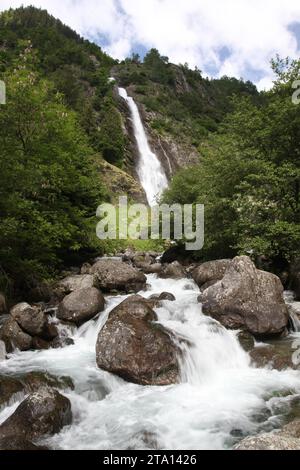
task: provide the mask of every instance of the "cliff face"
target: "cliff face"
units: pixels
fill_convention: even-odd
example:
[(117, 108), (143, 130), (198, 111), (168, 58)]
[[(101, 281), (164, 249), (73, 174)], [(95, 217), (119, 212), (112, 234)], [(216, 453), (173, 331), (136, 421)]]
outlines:
[[(169, 63), (166, 58), (160, 56), (158, 51), (153, 50), (148, 53), (143, 63), (132, 60), (127, 60), (112, 68), (112, 74), (116, 79), (119, 86), (126, 88), (129, 95), (133, 97), (139, 109), (147, 133), (151, 148), (160, 159), (169, 178), (173, 176), (179, 169), (196, 164), (201, 160), (200, 147), (210, 132), (215, 132), (227, 113), (231, 111), (231, 97), (235, 94), (245, 94), (256, 98), (257, 90), (251, 83), (225, 77), (219, 80), (210, 80), (203, 78), (199, 70), (190, 70), (187, 65), (179, 66)], [(130, 144), (126, 158), (126, 165), (130, 173), (136, 177), (134, 169), (139, 156), (133, 132), (130, 113), (124, 100), (118, 98), (118, 107), (123, 117), (123, 124), (125, 132)], [(116, 99), (118, 95), (116, 86), (115, 95)]]

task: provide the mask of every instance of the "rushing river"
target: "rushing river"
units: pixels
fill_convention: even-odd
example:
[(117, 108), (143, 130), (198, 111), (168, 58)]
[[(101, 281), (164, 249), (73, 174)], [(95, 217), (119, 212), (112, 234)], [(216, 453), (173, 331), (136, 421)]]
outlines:
[[(289, 370), (281, 372), (269, 369), (258, 369), (251, 367), (249, 357), (240, 346), (235, 332), (225, 330), (221, 325), (201, 313), (201, 305), (196, 302), (200, 289), (189, 279), (176, 280), (158, 279), (154, 274), (147, 277), (151, 288), (140, 294), (147, 297), (155, 293), (170, 292), (176, 296), (176, 302), (164, 302), (163, 307), (156, 309), (160, 323), (176, 333), (176, 337), (187, 339), (180, 342), (183, 352), (181, 363), (181, 384), (166, 387), (142, 386), (128, 383), (97, 368), (95, 358), (95, 345), (97, 336), (112, 309), (123, 300), (124, 296), (107, 297), (107, 309), (96, 319), (87, 323), (73, 333), (74, 345), (63, 348), (44, 351), (34, 351), (12, 354), (9, 359), (0, 363), (0, 372), (14, 375), (36, 370), (49, 372), (55, 375), (72, 377), (76, 390), (64, 392), (72, 402), (73, 424), (63, 429), (61, 433), (46, 440), (47, 445), (56, 449), (136, 449), (157, 447), (161, 449), (229, 449), (242, 437), (262, 431), (268, 431), (282, 425), (291, 408), (292, 402), (300, 396), (300, 372)], [(17, 401), (0, 412), (0, 422), (4, 421), (15, 409), (21, 401)]]

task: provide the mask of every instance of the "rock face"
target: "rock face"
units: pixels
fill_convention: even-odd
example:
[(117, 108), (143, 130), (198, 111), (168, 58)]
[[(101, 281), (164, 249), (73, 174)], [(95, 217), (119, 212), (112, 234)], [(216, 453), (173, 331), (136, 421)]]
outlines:
[(91, 319), (97, 314), (103, 311), (105, 306), (105, 301), (101, 292), (97, 289), (93, 287), (77, 290), (76, 290), (64, 298), (59, 306), (57, 315), (59, 319), (74, 323), (78, 326)]
[(186, 277), (186, 272), (184, 268), (178, 261), (174, 261), (173, 263), (165, 265), (163, 268), (162, 272), (160, 272), (159, 277), (161, 278), (168, 279), (166, 278), (175, 279), (181, 279)]
[(115, 260), (104, 259), (98, 261), (91, 269), (91, 274), (94, 274), (99, 286), (99, 288), (105, 292), (117, 291), (121, 291), (129, 293), (132, 292), (137, 292), (145, 288), (146, 284), (146, 278), (144, 274), (128, 264)]
[(47, 435), (52, 435), (57, 433), (65, 426), (71, 424), (72, 418), (71, 405), (68, 399), (55, 390), (45, 387), (28, 396), (19, 406), (16, 410), (0, 427), (0, 439), (15, 437), (23, 438), (27, 440), (35, 440)]
[(227, 259), (222, 259), (224, 260), (219, 260), (211, 261), (204, 263), (196, 267), (192, 272), (192, 276), (197, 285), (203, 290), (204, 290), (223, 278), (228, 267), (230, 266), (231, 260)]
[(274, 433), (267, 433), (259, 435), (260, 436), (249, 437), (241, 441), (235, 448), (235, 450), (300, 450), (300, 420), (296, 420), (283, 427), (281, 431)]
[(223, 279), (204, 291), (201, 298), (204, 313), (211, 316), (217, 320), (227, 328), (245, 330), (257, 337), (265, 337), (278, 336), (285, 332), (287, 327), (289, 318), (288, 309), (283, 299), (283, 287), (278, 277), (270, 273), (257, 270), (251, 260), (245, 256), (241, 256), (232, 260), (224, 275)]
[(106, 324), (98, 336), (96, 347), (96, 358), (98, 367), (119, 376), (128, 381), (144, 385), (169, 385), (177, 382), (179, 371), (177, 357), (178, 351), (167, 332), (163, 327), (154, 323), (158, 318), (145, 299), (139, 296), (133, 296), (123, 302), (111, 312)]
[(89, 288), (96, 287), (94, 280), (94, 276), (89, 274), (82, 274), (80, 275), (71, 275), (63, 279), (57, 283), (54, 290), (57, 297), (61, 299), (65, 296), (77, 290), (85, 289)]

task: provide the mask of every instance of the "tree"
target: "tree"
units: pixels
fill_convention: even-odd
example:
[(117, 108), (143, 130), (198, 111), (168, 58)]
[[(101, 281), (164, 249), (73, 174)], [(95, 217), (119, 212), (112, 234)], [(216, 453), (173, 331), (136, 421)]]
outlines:
[(76, 114), (64, 106), (62, 96), (56, 93), (52, 85), (38, 76), (33, 67), (34, 55), (29, 46), (15, 65), (13, 70), (7, 72), (5, 79), (7, 86), (7, 105), (0, 108), (0, 211), (1, 215), (0, 228), (0, 261), (2, 277), (13, 279), (17, 288), (26, 289), (38, 280), (52, 276), (56, 269), (73, 254), (83, 249), (91, 248), (90, 223), (97, 206), (103, 197), (104, 192), (93, 168), (92, 152), (78, 123)]

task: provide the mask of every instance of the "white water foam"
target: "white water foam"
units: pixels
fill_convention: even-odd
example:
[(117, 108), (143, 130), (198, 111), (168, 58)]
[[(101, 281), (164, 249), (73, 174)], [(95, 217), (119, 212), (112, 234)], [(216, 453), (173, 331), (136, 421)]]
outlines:
[(168, 186), (168, 181), (162, 165), (156, 155), (152, 151), (149, 145), (147, 137), (141, 118), (138, 108), (132, 97), (128, 96), (126, 89), (122, 88), (119, 88), (119, 94), (128, 104), (132, 117), (134, 128), (134, 132), (139, 152), (139, 160), (137, 164), (137, 171), (140, 182), (146, 194), (149, 205), (152, 206), (156, 204), (157, 199)]
[[(110, 311), (126, 297), (122, 296), (108, 298), (107, 309), (98, 318), (83, 325), (73, 336), (75, 344), (62, 349), (16, 353), (0, 364), (0, 373), (16, 374), (34, 370), (47, 370), (53, 374), (70, 376), (75, 384), (75, 390), (65, 392), (71, 401), (74, 419), (72, 425), (63, 429), (61, 433), (48, 439), (46, 443), (54, 449), (106, 449), (151, 448), (154, 435), (159, 449), (230, 449), (236, 441), (246, 435), (279, 427), (289, 409), (290, 403), (300, 392), (300, 371), (280, 371), (265, 369), (256, 369), (250, 366), (249, 358), (237, 342), (236, 333), (225, 330), (220, 324), (201, 314), (201, 305), (197, 303), (198, 287), (189, 279), (176, 280), (160, 279), (151, 274), (147, 279), (151, 287), (147, 292), (141, 292), (146, 298), (155, 293), (170, 292), (176, 296), (176, 302), (165, 301), (157, 311), (159, 322), (175, 333), (183, 353), (181, 360), (181, 383), (169, 387), (141, 386), (129, 383), (97, 368), (95, 360), (95, 346), (97, 335), (105, 323)], [(0, 412), (0, 422), (14, 411), (13, 407)]]

